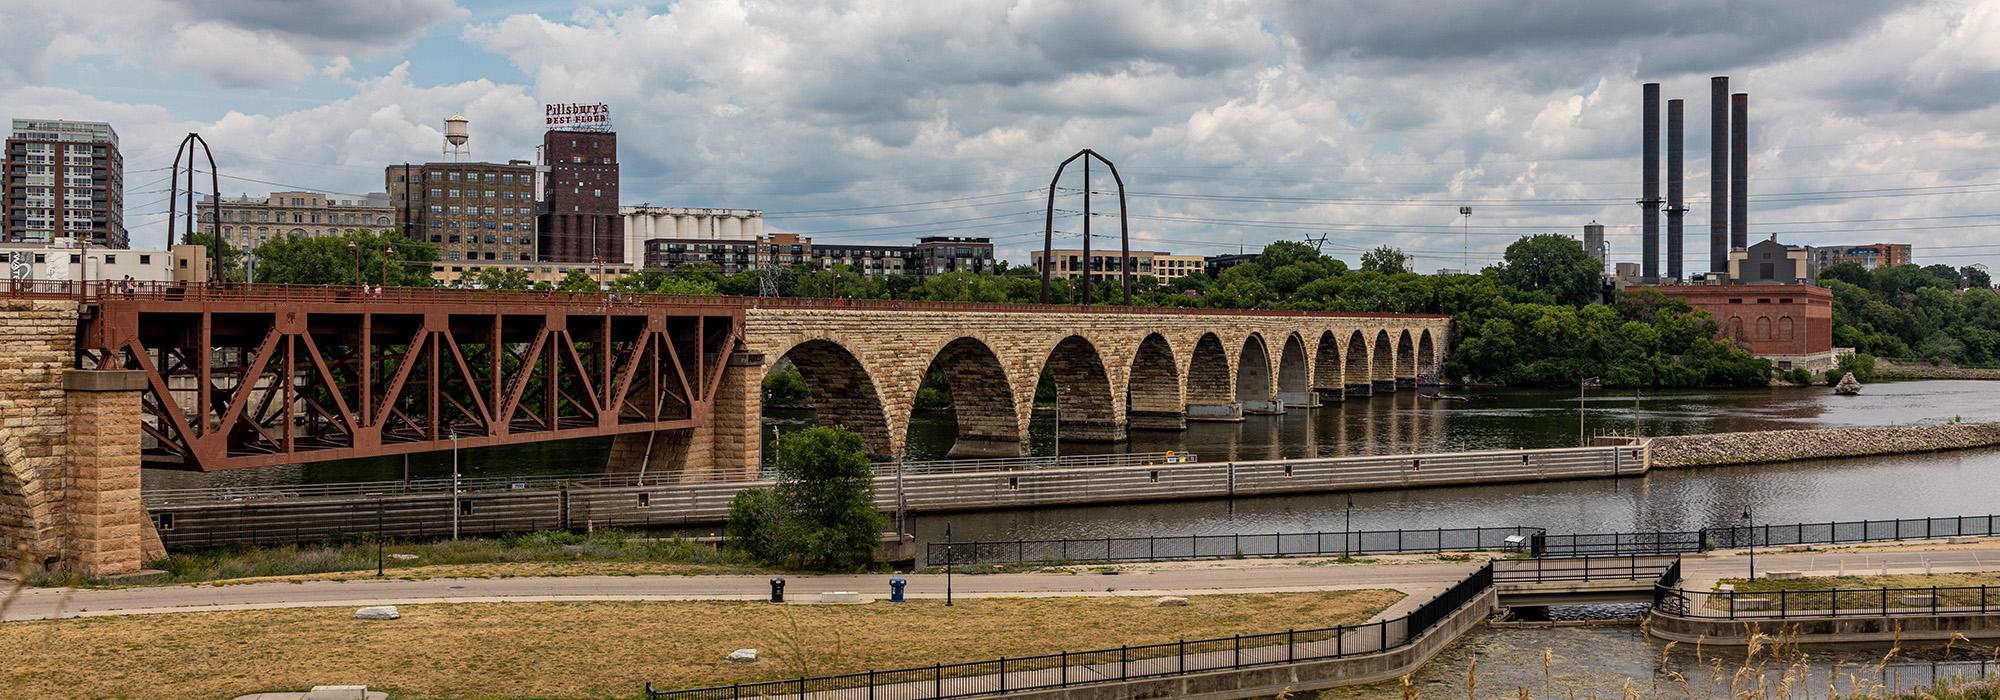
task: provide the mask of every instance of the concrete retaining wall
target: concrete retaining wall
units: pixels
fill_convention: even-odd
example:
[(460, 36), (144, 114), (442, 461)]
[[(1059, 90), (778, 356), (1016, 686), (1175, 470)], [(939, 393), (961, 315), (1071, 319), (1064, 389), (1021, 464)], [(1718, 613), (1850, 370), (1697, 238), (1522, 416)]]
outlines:
[(1827, 644), (1907, 641), (1946, 641), (1960, 635), (1969, 639), (2000, 639), (2000, 612), (1978, 613), (1952, 613), (1932, 615), (1797, 618), (1750, 620), (1735, 620), (1680, 617), (1655, 610), (1643, 628), (1651, 635), (1666, 640), (1711, 645), (1746, 645), (1751, 635), (1760, 633), (1803, 644)]
[[(899, 498), (910, 512), (1023, 508), (1070, 504), (1115, 503), (1607, 477), (1644, 474), (1645, 447), (1625, 446), (1250, 462), (1226, 462), (984, 472), (917, 474), (876, 476), (877, 506), (895, 512)], [(399, 536), (448, 536), (453, 506), (448, 492), (410, 495), (311, 497), (211, 503), (182, 502), (152, 504), (151, 510), (168, 547), (202, 546), (239, 542), (315, 541), (341, 533), (375, 532), (379, 500), (384, 534)], [(739, 489), (771, 486), (768, 480), (548, 490), (473, 492), (460, 497), (460, 531), (471, 535), (556, 528), (713, 526), (726, 520), (731, 499)]]
[(1725, 433), (1655, 437), (1651, 439), (1652, 468), (1674, 468), (1765, 463), (1812, 459), (1857, 457), (2000, 446), (2000, 422), (1905, 426), (1838, 428)]
[(1415, 670), (1464, 633), (1485, 620), (1497, 607), (1495, 590), (1489, 587), (1482, 595), (1460, 608), (1411, 644), (1387, 652), (1289, 664), (1010, 694), (1009, 697), (1055, 700), (1130, 700), (1169, 697), (1208, 699), (1270, 697), (1283, 693), (1317, 690), (1392, 680)]

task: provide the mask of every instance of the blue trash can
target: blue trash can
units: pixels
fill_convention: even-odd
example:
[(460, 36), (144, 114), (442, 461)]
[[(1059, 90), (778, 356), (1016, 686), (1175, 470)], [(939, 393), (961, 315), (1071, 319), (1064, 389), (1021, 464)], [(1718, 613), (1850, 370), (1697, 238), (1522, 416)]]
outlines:
[(890, 579), (890, 602), (897, 603), (905, 602), (905, 590), (907, 583), (905, 579), (898, 577)]

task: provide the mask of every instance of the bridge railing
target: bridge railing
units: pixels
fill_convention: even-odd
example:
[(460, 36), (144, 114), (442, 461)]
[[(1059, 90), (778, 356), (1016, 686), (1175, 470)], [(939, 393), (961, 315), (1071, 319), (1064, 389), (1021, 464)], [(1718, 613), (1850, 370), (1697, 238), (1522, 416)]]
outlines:
[(1678, 578), (1679, 557), (1664, 559), (1657, 555), (1627, 555), (1562, 559), (1535, 559), (1498, 562), (1495, 571), (1496, 583), (1533, 583), (1619, 580), (1624, 581), (1659, 580), (1671, 571)]
[(590, 303), (630, 306), (717, 306), (747, 309), (841, 309), (964, 312), (1063, 313), (1296, 317), (1443, 319), (1448, 316), (1433, 314), (1171, 307), (1132, 307), (1103, 305), (989, 303), (795, 297), (692, 296), (625, 293), (401, 287), (370, 288), (368, 293), (353, 285), (225, 284), (191, 285), (157, 281), (126, 283), (115, 280), (67, 281), (10, 280), (0, 287), (0, 293), (16, 298), (66, 298), (82, 301), (115, 300), (119, 299), (182, 302), (248, 301), (342, 303)]
[(2000, 535), (2000, 515), (1978, 515), (1905, 519), (1838, 521), (1815, 523), (1777, 524), (1710, 527), (1702, 531), (1703, 539), (1710, 548), (1730, 549), (1752, 546), (1773, 546), (1799, 544), (1833, 544), (1944, 538), (1948, 537)]
[(1127, 562), (1256, 557), (1317, 556), (1494, 551), (1523, 547), (1530, 536), (1540, 533), (1540, 529), (1520, 526), (1338, 532), (1315, 532), (1082, 538), (929, 543), (925, 557), (929, 566), (987, 564)]
[[(144, 490), (143, 499), (148, 506), (166, 506), (220, 503), (384, 497), (410, 495), (450, 494), (454, 480), (447, 477), (405, 480), (286, 485), (256, 485)], [(750, 486), (758, 483), (718, 476), (694, 476), (677, 473), (640, 475), (542, 476), (510, 477), (460, 477), (457, 489), (462, 493), (522, 491), (550, 491), (568, 488), (601, 488), (698, 485), (732, 483)]]

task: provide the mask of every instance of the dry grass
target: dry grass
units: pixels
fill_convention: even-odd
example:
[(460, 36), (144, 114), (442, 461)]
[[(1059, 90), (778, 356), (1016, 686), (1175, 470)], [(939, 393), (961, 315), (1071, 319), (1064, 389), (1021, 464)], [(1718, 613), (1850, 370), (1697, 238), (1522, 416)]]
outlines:
[[(1857, 611), (1881, 607), (1885, 602), (1891, 608), (1909, 607), (1898, 603), (1901, 595), (1928, 594), (1932, 587), (1957, 590), (1937, 590), (1938, 606), (1943, 607), (1979, 606), (1982, 596), (1978, 586), (2000, 586), (2000, 573), (1939, 573), (1930, 575), (1914, 574), (1776, 579), (1761, 578), (1755, 581), (1739, 579), (1723, 579), (1717, 583), (1733, 585), (1739, 596), (1768, 597), (1774, 610), (1781, 605), (1790, 610), (1824, 610), (1833, 607), (1834, 600), (1827, 590), (1840, 589), (1838, 602), (1841, 609)], [(1727, 610), (1727, 596), (1711, 596), (1705, 604), (1708, 609)], [(1985, 593), (1987, 606), (2000, 605), (2000, 588), (1990, 588)], [(1886, 599), (1879, 590), (1884, 588), (1889, 588)]]
[[(1195, 596), (1187, 607), (1152, 607), (1150, 598), (1111, 597), (961, 600), (953, 609), (931, 600), (860, 606), (773, 605), (740, 602), (472, 604), (403, 606), (401, 621), (354, 621), (351, 608), (221, 612), (5, 623), (0, 634), (0, 697), (122, 697), (226, 698), (262, 690), (295, 690), (329, 682), (365, 684), (400, 697), (627, 697), (639, 692), (647, 680), (667, 686), (687, 686), (1044, 653), (1361, 622), (1403, 597), (1396, 591), (1370, 590), (1310, 593)], [(764, 657), (755, 665), (731, 664), (722, 658), (736, 648), (758, 648)]]

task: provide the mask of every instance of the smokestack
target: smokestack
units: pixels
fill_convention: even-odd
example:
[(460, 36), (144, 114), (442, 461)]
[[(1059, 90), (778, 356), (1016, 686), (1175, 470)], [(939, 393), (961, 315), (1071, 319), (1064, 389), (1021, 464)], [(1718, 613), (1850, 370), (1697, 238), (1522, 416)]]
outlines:
[(1732, 113), (1731, 134), (1732, 139), (1730, 217), (1730, 244), (1732, 249), (1747, 248), (1747, 166), (1748, 136), (1747, 93), (1736, 93), (1731, 96)]
[(1684, 100), (1671, 98), (1668, 102), (1667, 119), (1667, 233), (1666, 246), (1667, 278), (1678, 281), (1683, 279), (1683, 216), (1686, 211), (1683, 201), (1683, 152)]
[(1606, 251), (1604, 247), (1604, 226), (1594, 221), (1584, 227), (1584, 245), (1590, 257), (1598, 264), (1600, 275), (1604, 270)]
[(1711, 230), (1710, 245), (1710, 273), (1726, 273), (1729, 255), (1727, 219), (1729, 204), (1729, 162), (1728, 137), (1729, 130), (1728, 105), (1728, 79), (1725, 75), (1711, 78), (1711, 149), (1710, 166), (1711, 184), (1709, 209)]
[(1659, 240), (1659, 107), (1660, 83), (1646, 83), (1642, 85), (1643, 98), (1642, 133), (1643, 163), (1643, 198), (1638, 203), (1642, 208), (1642, 279), (1649, 284), (1658, 280)]

